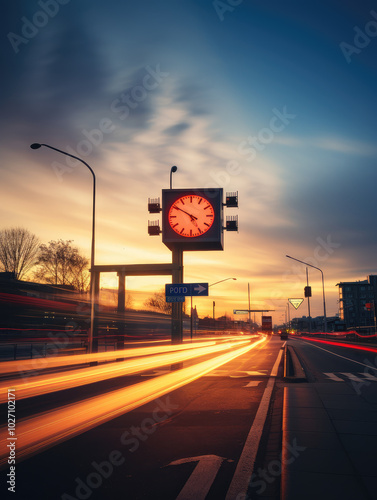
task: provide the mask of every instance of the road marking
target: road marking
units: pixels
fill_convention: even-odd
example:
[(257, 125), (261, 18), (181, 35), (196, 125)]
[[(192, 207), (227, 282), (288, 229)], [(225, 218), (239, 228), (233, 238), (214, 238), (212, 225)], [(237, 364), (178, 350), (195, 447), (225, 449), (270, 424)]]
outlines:
[(205, 500), (206, 497), (213, 483), (222, 463), (226, 459), (215, 455), (202, 455), (204, 456), (191, 457), (174, 461), (168, 465), (178, 465), (193, 462), (198, 462), (194, 470), (176, 499), (177, 500)]
[(309, 342), (303, 341), (302, 342), (306, 344), (324, 351), (338, 357), (342, 358), (360, 365), (365, 366), (373, 370), (377, 371), (377, 366), (375, 369), (373, 366), (362, 363), (338, 354), (318, 346)]
[(339, 372), (343, 375), (356, 382), (365, 382), (365, 379), (362, 379), (355, 375), (351, 373), (345, 372)]
[(280, 349), (276, 360), (273, 367), (265, 389), (257, 412), (255, 418), (245, 442), (244, 446), (229, 488), (225, 500), (234, 500), (238, 498), (247, 498), (247, 492), (254, 466), (259, 444), (266, 419), (276, 377), (283, 353), (283, 349)]
[[(377, 381), (377, 377), (368, 373), (363, 373), (365, 372), (359, 374), (363, 375), (366, 379), (373, 381)], [(364, 380), (365, 382), (365, 379)]]
[(253, 381), (249, 382), (245, 387), (244, 385), (245, 389), (247, 387), (254, 387), (258, 386), (261, 382), (262, 381)]
[[(360, 372), (357, 373), (365, 378), (361, 378), (356, 375), (352, 373), (346, 372), (336, 372), (341, 374), (351, 380), (360, 383), (368, 381), (377, 381), (377, 377), (368, 373)], [(340, 382), (344, 382), (346, 381), (342, 378), (338, 377), (335, 373), (326, 373), (324, 372), (323, 374), (333, 381)]]
[(258, 371), (244, 371), (236, 372), (236, 373), (232, 375), (231, 373), (230, 378), (243, 378), (251, 376), (263, 376), (267, 375), (267, 371), (269, 370), (262, 370)]
[(345, 380), (337, 376), (333, 373), (322, 373), (326, 376), (333, 381), (341, 382), (345, 382), (343, 381)]
[(221, 370), (213, 370), (213, 371), (208, 373), (203, 376), (206, 377), (214, 377), (212, 376), (218, 377), (222, 377), (228, 374), (228, 370), (223, 370), (219, 369)]

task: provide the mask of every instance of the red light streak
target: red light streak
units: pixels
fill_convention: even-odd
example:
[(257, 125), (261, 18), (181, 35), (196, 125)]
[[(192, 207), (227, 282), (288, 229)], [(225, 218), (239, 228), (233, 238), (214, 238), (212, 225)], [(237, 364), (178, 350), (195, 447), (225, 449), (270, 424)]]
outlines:
[(306, 340), (307, 340), (331, 345), (344, 347), (371, 352), (377, 352), (377, 348), (372, 348), (355, 345), (343, 343), (341, 342), (336, 342), (325, 340), (315, 339), (308, 337), (299, 337)]
[(13, 294), (4, 293), (0, 293), (0, 302), (6, 303), (23, 305), (41, 308), (45, 308), (49, 310), (55, 310), (72, 311), (77, 308), (77, 304), (46, 299), (42, 299), (35, 297)]

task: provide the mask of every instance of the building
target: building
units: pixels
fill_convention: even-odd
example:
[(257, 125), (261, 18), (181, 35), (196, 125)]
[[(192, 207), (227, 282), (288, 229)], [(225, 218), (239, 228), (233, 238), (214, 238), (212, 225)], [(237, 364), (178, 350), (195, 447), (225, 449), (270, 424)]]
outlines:
[[(292, 318), (291, 323), (291, 327), (295, 330), (299, 332), (322, 332), (324, 323), (324, 316), (310, 317), (305, 316), (297, 318)], [(337, 314), (336, 316), (328, 317), (326, 318), (327, 328), (327, 332), (335, 332), (345, 330), (345, 325)]]
[(375, 305), (377, 302), (377, 275), (370, 275), (366, 280), (353, 282), (343, 282), (337, 283), (339, 290), (340, 317), (344, 322), (347, 329), (355, 329), (361, 333), (375, 333)]

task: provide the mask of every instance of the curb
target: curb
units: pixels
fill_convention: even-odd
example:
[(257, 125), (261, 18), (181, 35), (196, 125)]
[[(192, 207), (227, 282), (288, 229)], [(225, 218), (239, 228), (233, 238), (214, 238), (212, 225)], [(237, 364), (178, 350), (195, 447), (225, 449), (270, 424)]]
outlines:
[(286, 344), (284, 348), (284, 371), (283, 380), (291, 382), (306, 382), (307, 378), (305, 372), (293, 347)]

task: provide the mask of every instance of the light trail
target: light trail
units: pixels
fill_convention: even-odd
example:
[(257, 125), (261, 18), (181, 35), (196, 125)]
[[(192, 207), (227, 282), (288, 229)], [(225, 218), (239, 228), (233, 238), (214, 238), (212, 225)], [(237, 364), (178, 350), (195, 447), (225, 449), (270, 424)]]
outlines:
[(215, 353), (233, 348), (233, 347), (247, 343), (249, 341), (241, 339), (243, 341), (224, 343), (190, 349), (186, 349), (182, 352), (158, 354), (141, 358), (139, 357), (109, 365), (104, 365), (73, 370), (67, 373), (51, 375), (51, 374), (33, 377), (28, 381), (20, 383), (16, 380), (10, 380), (0, 383), (0, 404), (8, 401), (8, 390), (11, 386), (17, 394), (17, 400), (72, 388), (88, 384), (121, 376), (129, 375), (142, 372), (149, 369), (155, 369), (165, 365), (186, 361), (198, 357)]
[(34, 371), (49, 368), (53, 368), (98, 362), (111, 361), (118, 358), (127, 358), (182, 350), (187, 349), (195, 348), (208, 345), (214, 345), (216, 341), (208, 341), (206, 342), (197, 342), (190, 344), (165, 345), (135, 348), (99, 353), (61, 356), (42, 357), (24, 360), (7, 361), (0, 363), (0, 374), (10, 374), (20, 372)]
[[(20, 420), (17, 425), (17, 457), (19, 461), (27, 457), (57, 444), (158, 398), (195, 380), (215, 369), (258, 346), (266, 341), (266, 337), (262, 337), (260, 340), (216, 357), (176, 371), (124, 388), (120, 389), (77, 403), (67, 405), (49, 412), (38, 414), (28, 419)], [(6, 446), (1, 447), (0, 466), (6, 465), (8, 456)], [(8, 439), (7, 429), (2, 427), (0, 433), (0, 440), (4, 443)]]
[(377, 352), (377, 348), (375, 347), (369, 347), (339, 342), (335, 341), (337, 342), (327, 340), (313, 339), (309, 337), (308, 337), (303, 336), (299, 338), (302, 339), (308, 340), (314, 342), (322, 343), (330, 345), (332, 345), (340, 347), (345, 347), (357, 350), (361, 350), (371, 352)]

